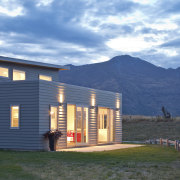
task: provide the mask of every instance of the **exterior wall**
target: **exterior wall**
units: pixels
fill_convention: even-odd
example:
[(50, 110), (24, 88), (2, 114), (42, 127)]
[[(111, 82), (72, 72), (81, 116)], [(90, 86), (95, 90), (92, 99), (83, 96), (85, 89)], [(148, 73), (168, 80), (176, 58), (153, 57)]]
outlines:
[[(0, 148), (11, 149), (37, 150), (39, 149), (39, 133), (38, 129), (39, 123), (39, 100), (38, 102), (39, 96), (39, 84), (40, 83), (31, 81), (32, 82), (26, 81), (20, 81), (16, 82), (0, 82)], [(20, 107), (20, 119), (19, 123), (20, 123), (19, 129), (10, 129), (10, 105), (19, 105)]]
[[(97, 119), (98, 107), (105, 107), (113, 109), (116, 109), (115, 113), (120, 112), (115, 117), (115, 142), (119, 144), (122, 140), (122, 135), (121, 106), (117, 109), (116, 104), (118, 99), (122, 103), (120, 94), (106, 91), (96, 90), (88, 88), (61, 83), (44, 81), (12, 81), (10, 82), (0, 82), (0, 148), (18, 149), (37, 150), (41, 150), (47, 148), (47, 140), (44, 140), (43, 134), (49, 130), (50, 126), (50, 105), (59, 107), (59, 111), (58, 126), (63, 135), (58, 142), (57, 147), (60, 148), (66, 148), (67, 144), (67, 104), (85, 105), (89, 107), (89, 124), (88, 128), (89, 136), (89, 145), (96, 145), (98, 136), (97, 132)], [(20, 129), (10, 129), (10, 105), (20, 105)], [(94, 105), (92, 103), (92, 98), (95, 98)]]
[[(40, 117), (39, 132), (41, 137), (43, 133), (49, 130), (49, 123), (50, 125), (49, 116), (49, 112), (46, 112), (50, 105), (59, 106), (59, 121), (58, 119), (59, 129), (63, 134), (58, 143), (58, 148), (66, 148), (66, 143), (67, 139), (66, 135), (67, 131), (67, 118), (66, 114), (67, 108), (67, 104), (85, 105), (89, 107), (89, 145), (93, 145), (97, 144), (97, 136), (98, 138), (97, 131), (98, 133), (97, 126), (97, 119), (98, 107), (105, 107), (113, 109), (116, 109), (115, 118), (115, 143), (122, 143), (122, 134), (121, 105), (117, 110), (116, 105), (117, 101), (121, 102), (121, 96), (119, 93), (115, 93), (111, 92), (98, 90), (77, 86), (61, 83), (41, 81), (39, 86), (40, 86), (39, 92), (40, 110)], [(95, 100), (95, 106), (92, 106), (92, 98), (96, 99)], [(119, 112), (119, 114), (116, 113)]]
[(58, 81), (59, 79), (59, 74), (57, 69), (47, 68), (43, 67), (43, 68), (35, 66), (28, 65), (24, 65), (13, 63), (0, 61), (0, 68), (1, 66), (7, 68), (5, 67), (9, 68), (9, 78), (6, 78), (0, 77), (0, 81), (12, 81), (12, 79), (13, 69), (25, 71), (26, 73), (26, 80), (39, 80), (39, 74), (50, 76), (51, 76), (53, 81)]

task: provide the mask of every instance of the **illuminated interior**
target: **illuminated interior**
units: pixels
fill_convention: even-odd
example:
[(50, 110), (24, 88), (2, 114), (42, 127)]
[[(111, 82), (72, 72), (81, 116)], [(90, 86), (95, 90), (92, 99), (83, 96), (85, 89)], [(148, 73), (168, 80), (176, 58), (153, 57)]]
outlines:
[(19, 126), (19, 106), (11, 106), (11, 128), (18, 128)]
[(67, 145), (70, 146), (74, 146), (75, 144), (75, 107), (76, 109), (75, 105), (67, 105)]
[(52, 81), (52, 77), (50, 76), (43, 75), (39, 75), (39, 79), (42, 80), (48, 81)]
[(114, 132), (113, 133), (114, 129), (114, 111), (112, 109), (104, 108), (99, 108), (98, 113), (98, 142), (100, 143), (104, 143), (113, 142)]
[(24, 71), (14, 70), (13, 71), (13, 78), (14, 82), (16, 80), (25, 80), (26, 76), (25, 78), (25, 72)]
[(6, 68), (0, 67), (0, 76), (5, 77), (9, 77), (9, 72), (8, 68)]
[(51, 119), (50, 124), (50, 128), (53, 132), (53, 130), (57, 130), (57, 107), (53, 106), (51, 106), (50, 111), (50, 119)]
[(70, 146), (76, 146), (81, 145), (85, 143), (88, 143), (88, 109), (87, 107), (71, 105), (68, 105), (67, 108), (67, 145)]

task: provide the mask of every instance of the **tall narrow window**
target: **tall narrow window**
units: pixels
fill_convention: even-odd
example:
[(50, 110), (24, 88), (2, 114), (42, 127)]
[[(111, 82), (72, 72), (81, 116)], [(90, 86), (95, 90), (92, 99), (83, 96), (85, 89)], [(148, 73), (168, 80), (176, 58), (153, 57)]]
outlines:
[(19, 80), (25, 80), (26, 76), (24, 71), (14, 70), (13, 71), (13, 79), (14, 81)]
[(50, 76), (43, 75), (39, 75), (39, 79), (41, 80), (52, 81), (52, 77)]
[(5, 77), (9, 77), (9, 72), (8, 68), (6, 68), (0, 67), (0, 76)]
[(19, 126), (19, 117), (20, 119), (19, 112), (19, 106), (11, 106), (11, 128), (18, 128)]
[(57, 130), (57, 107), (53, 106), (51, 106), (50, 111), (50, 118), (51, 116), (50, 121), (50, 129), (53, 130)]

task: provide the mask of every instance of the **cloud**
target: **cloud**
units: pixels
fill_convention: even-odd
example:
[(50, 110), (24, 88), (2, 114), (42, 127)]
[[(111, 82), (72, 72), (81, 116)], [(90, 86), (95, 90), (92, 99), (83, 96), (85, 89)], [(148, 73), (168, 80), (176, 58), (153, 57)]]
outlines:
[(97, 0), (43, 0), (28, 0), (24, 1), (16, 0), (2, 0), (0, 3), (0, 54), (3, 55), (34, 60), (45, 61), (49, 61), (60, 64), (84, 64), (104, 61), (114, 56), (128, 53), (128, 54), (142, 58), (146, 58), (149, 62), (166, 67), (176, 67), (180, 66), (178, 58), (180, 53), (179, 46), (180, 45), (179, 34), (180, 20), (179, 22), (180, 13), (179, 11), (180, 3), (176, 1), (159, 0), (110, 0), (99, 1)]
[(173, 47), (180, 48), (180, 38), (176, 39), (174, 39), (169, 41), (162, 44), (161, 47)]

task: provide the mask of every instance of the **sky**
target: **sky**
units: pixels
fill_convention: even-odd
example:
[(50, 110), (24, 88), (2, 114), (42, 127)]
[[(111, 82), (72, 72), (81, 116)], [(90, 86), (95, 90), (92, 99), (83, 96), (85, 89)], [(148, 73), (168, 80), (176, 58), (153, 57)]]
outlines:
[(138, 57), (156, 65), (167, 68), (175, 68), (180, 67), (180, 0), (0, 0), (0, 55), (5, 56), (19, 58), (63, 65), (68, 64), (78, 65), (102, 62), (110, 59), (115, 56), (127, 54), (133, 56)]

